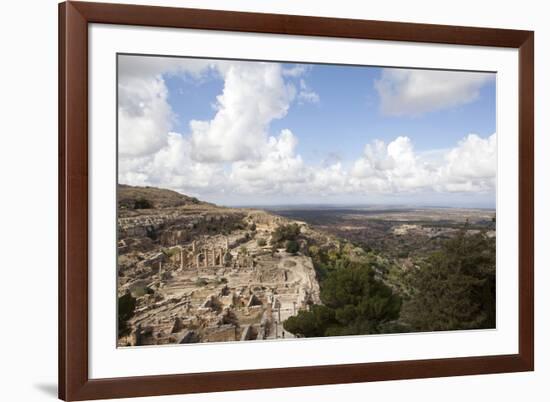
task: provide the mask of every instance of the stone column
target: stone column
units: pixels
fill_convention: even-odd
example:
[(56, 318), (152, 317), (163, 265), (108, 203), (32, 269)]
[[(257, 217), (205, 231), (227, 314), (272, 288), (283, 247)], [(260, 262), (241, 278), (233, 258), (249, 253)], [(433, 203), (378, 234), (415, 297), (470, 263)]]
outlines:
[(209, 251), (207, 248), (205, 251), (205, 267), (208, 267), (209, 265)]
[(183, 270), (184, 266), (184, 252), (183, 248), (180, 248), (180, 269)]

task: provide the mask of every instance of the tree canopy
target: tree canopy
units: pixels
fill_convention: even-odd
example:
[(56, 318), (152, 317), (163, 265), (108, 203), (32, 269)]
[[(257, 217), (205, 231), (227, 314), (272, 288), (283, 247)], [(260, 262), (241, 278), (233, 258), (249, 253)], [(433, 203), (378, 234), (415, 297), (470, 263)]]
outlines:
[(320, 294), (323, 305), (312, 306), (311, 311), (300, 311), (297, 316), (288, 318), (284, 324), (285, 329), (292, 333), (306, 337), (367, 334), (380, 333), (384, 323), (398, 319), (401, 306), (401, 298), (393, 293), (391, 289), (375, 277), (375, 272), (365, 264), (352, 262), (346, 268), (330, 272), (322, 285)]
[(291, 317), (284, 323), (285, 329), (299, 336), (308, 337), (422, 331), (455, 330), (489, 328), (494, 328), (496, 312), (495, 272), (496, 260), (495, 240), (482, 231), (474, 232), (466, 225), (452, 237), (442, 242), (441, 249), (415, 261), (410, 268), (405, 269), (377, 253), (361, 250), (349, 243), (339, 243), (328, 249), (312, 245), (307, 249), (313, 261), (321, 287), (320, 297), (323, 304), (311, 306), (310, 311), (300, 311), (297, 316)]
[(417, 331), (453, 330), (495, 327), (495, 257), (495, 240), (487, 237), (483, 233), (467, 234), (466, 228), (445, 243), (443, 249), (430, 255), (426, 262), (410, 276), (410, 284), (411, 294), (404, 304), (401, 319)]
[(300, 234), (300, 225), (293, 223), (291, 224), (278, 226), (272, 233), (271, 242), (272, 245), (279, 245), (284, 244), (285, 241), (293, 241), (297, 240)]

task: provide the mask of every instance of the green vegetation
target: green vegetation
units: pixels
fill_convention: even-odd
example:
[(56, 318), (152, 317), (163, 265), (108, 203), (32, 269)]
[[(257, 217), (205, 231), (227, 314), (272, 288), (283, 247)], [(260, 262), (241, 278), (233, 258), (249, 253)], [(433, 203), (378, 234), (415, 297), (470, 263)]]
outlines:
[(171, 248), (164, 248), (161, 250), (163, 254), (167, 256), (168, 257), (172, 257), (177, 254), (179, 253), (179, 249), (175, 247)]
[(205, 286), (209, 283), (207, 279), (203, 278), (198, 278), (195, 283), (198, 286)]
[(375, 272), (365, 264), (352, 262), (344, 269), (336, 270), (330, 273), (325, 280), (321, 289), (321, 299), (324, 305), (312, 306), (311, 311), (301, 311), (297, 316), (288, 318), (284, 324), (284, 328), (290, 332), (304, 337), (353, 335), (381, 333), (385, 324), (397, 319), (401, 308), (401, 299), (387, 286), (375, 277)]
[(495, 327), (495, 257), (495, 240), (487, 237), (482, 233), (467, 235), (467, 225), (457, 236), (444, 243), (443, 249), (430, 255), (426, 262), (412, 273), (409, 279), (410, 296), (404, 305), (401, 318), (415, 331), (453, 330)]
[(133, 316), (136, 304), (136, 298), (129, 293), (126, 294), (118, 298), (118, 337), (122, 336), (127, 335), (128, 331), (127, 321)]
[(231, 253), (227, 252), (226, 254), (225, 252), (224, 259), (224, 263), (227, 267), (231, 262), (232, 260), (232, 257)]
[(275, 246), (280, 247), (288, 241), (296, 241), (300, 234), (300, 226), (294, 223), (293, 224), (283, 225), (277, 227), (272, 234), (271, 244)]
[(267, 245), (267, 241), (263, 238), (259, 238), (258, 240), (257, 238), (257, 244), (259, 247), (263, 247)]
[(488, 328), (495, 328), (495, 239), (486, 236), (484, 232), (468, 233), (470, 228), (467, 223), (454, 237), (442, 241), (440, 249), (418, 258), (407, 260), (408, 268), (404, 268), (399, 261), (371, 251), (366, 251), (348, 242), (338, 242), (328, 247), (310, 246), (307, 250), (313, 261), (320, 284), (322, 305), (313, 305), (309, 311), (300, 311), (297, 316), (291, 317), (284, 323), (285, 329), (299, 336), (307, 337), (421, 331), (454, 330)]
[(329, 273), (347, 267), (350, 262), (361, 262), (374, 268), (378, 267), (378, 257), (375, 253), (367, 252), (361, 248), (354, 245), (348, 242), (340, 242), (329, 248), (320, 248), (314, 245), (309, 247), (308, 251), (313, 261), (317, 276), (320, 282), (323, 282)]
[(205, 278), (200, 277), (195, 281), (195, 285), (198, 286), (202, 287), (207, 285), (210, 284), (220, 285), (221, 284), (227, 284), (228, 282), (227, 278), (223, 277), (218, 278), (211, 280), (209, 280)]
[(142, 284), (137, 286), (132, 287), (130, 292), (132, 296), (137, 298), (143, 296), (147, 294), (153, 294), (154, 290), (150, 288), (145, 285)]
[(157, 232), (154, 226), (147, 226), (145, 227), (146, 231), (146, 236), (150, 238), (150, 239), (154, 241), (157, 240), (158, 236)]
[(288, 240), (286, 243), (286, 250), (288, 253), (295, 254), (300, 250), (300, 246), (298, 242), (295, 240)]
[(144, 198), (138, 198), (137, 200), (136, 198), (134, 205), (134, 209), (148, 209), (153, 208), (153, 206), (151, 202)]

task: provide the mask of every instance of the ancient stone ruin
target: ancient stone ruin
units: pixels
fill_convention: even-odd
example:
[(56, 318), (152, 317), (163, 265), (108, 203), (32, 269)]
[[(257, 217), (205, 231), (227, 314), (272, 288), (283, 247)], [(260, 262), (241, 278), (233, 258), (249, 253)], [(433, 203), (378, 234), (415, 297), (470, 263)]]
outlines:
[(192, 210), (183, 208), (167, 210), (161, 209), (128, 212), (119, 217), (118, 260), (118, 296), (130, 293), (136, 301), (135, 310), (118, 337), (118, 346), (130, 346), (292, 338), (283, 328), (284, 320), (319, 302), (319, 288), (311, 259), (303, 253), (289, 254), (283, 249), (277, 249), (269, 246), (273, 231), (284, 219), (259, 211), (230, 210), (223, 208), (199, 208), (194, 205)]

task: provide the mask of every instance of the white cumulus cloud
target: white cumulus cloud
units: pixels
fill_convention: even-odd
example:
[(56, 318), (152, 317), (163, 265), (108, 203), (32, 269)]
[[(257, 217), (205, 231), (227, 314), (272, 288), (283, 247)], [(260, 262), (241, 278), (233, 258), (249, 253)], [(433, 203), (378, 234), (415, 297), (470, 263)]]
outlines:
[(470, 134), (461, 140), (457, 146), (448, 152), (445, 156), (445, 163), (440, 170), (440, 190), (445, 191), (486, 191), (494, 189), (496, 176), (497, 162), (497, 148), (496, 133), (485, 139), (475, 134)]
[[(451, 149), (417, 152), (411, 139), (405, 135), (388, 142), (375, 140), (367, 144), (357, 158), (345, 161), (335, 154), (316, 164), (307, 164), (298, 151), (298, 137), (289, 129), (282, 129), (276, 136), (269, 133), (273, 122), (284, 117), (293, 103), (319, 102), (319, 97), (301, 77), (308, 71), (300, 66), (284, 69), (278, 63), (257, 63), (160, 58), (132, 58), (128, 57), (119, 58), (119, 182), (129, 184), (165, 187), (192, 195), (216, 198), (225, 193), (242, 200), (248, 197), (267, 195), (283, 199), (297, 195), (312, 200), (333, 195), (367, 196), (375, 194), (474, 192), (494, 192), (496, 173), (496, 134), (484, 138), (476, 134), (468, 134)], [(460, 75), (462, 88), (456, 88), (455, 77), (446, 76), (449, 72), (408, 71), (391, 69), (385, 71), (377, 85), (385, 112), (413, 115), (470, 101), (475, 98), (487, 75)], [(171, 74), (195, 80), (216, 78), (223, 80), (223, 91), (216, 97), (214, 117), (210, 120), (191, 120), (188, 133), (174, 133), (174, 117), (177, 113), (169, 104), (165, 77)]]
[(383, 141), (377, 140), (365, 146), (364, 155), (354, 162), (352, 172), (352, 186), (359, 191), (363, 190), (384, 193), (417, 190), (428, 187), (433, 181), (433, 174), (428, 163), (423, 161), (416, 155), (410, 137), (400, 136), (386, 145)]
[(119, 137), (119, 152), (122, 157), (138, 157), (152, 154), (166, 145), (168, 132), (172, 130), (175, 114), (168, 102), (168, 91), (163, 76), (177, 74), (197, 79), (205, 75), (208, 71), (217, 72), (216, 62), (212, 61), (195, 59), (169, 58), (120, 55), (118, 59), (118, 103)]
[(490, 81), (494, 79), (495, 75), (491, 73), (463, 72), (434, 70), (419, 70), (387, 68), (382, 71), (381, 78), (375, 81), (375, 88), (379, 95), (381, 112), (387, 115), (398, 116), (415, 116), (430, 112), (464, 104), (471, 102), (478, 98), (481, 87)]
[(281, 193), (290, 194), (304, 187), (309, 174), (309, 169), (304, 163), (300, 155), (296, 154), (295, 149), (298, 143), (297, 139), (290, 130), (284, 129), (277, 138), (271, 136), (259, 160), (237, 161), (232, 164), (230, 179), (236, 190), (245, 193)]
[(202, 162), (227, 162), (243, 160), (256, 159), (261, 156), (262, 148), (267, 145), (268, 129), (270, 123), (285, 116), (296, 93), (294, 86), (285, 82), (280, 64), (268, 63), (236, 63), (230, 65), (223, 71), (224, 79), (224, 86), (223, 93), (217, 97), (217, 113), (211, 121), (200, 121), (194, 120), (190, 122), (192, 140), (193, 158)]
[(119, 94), (118, 119), (119, 130), (119, 151), (122, 156), (143, 156), (157, 151), (166, 144), (166, 133), (171, 129), (173, 116), (172, 111), (167, 101), (168, 92), (163, 80), (157, 77), (147, 78), (132, 77), (119, 80), (118, 90)]

